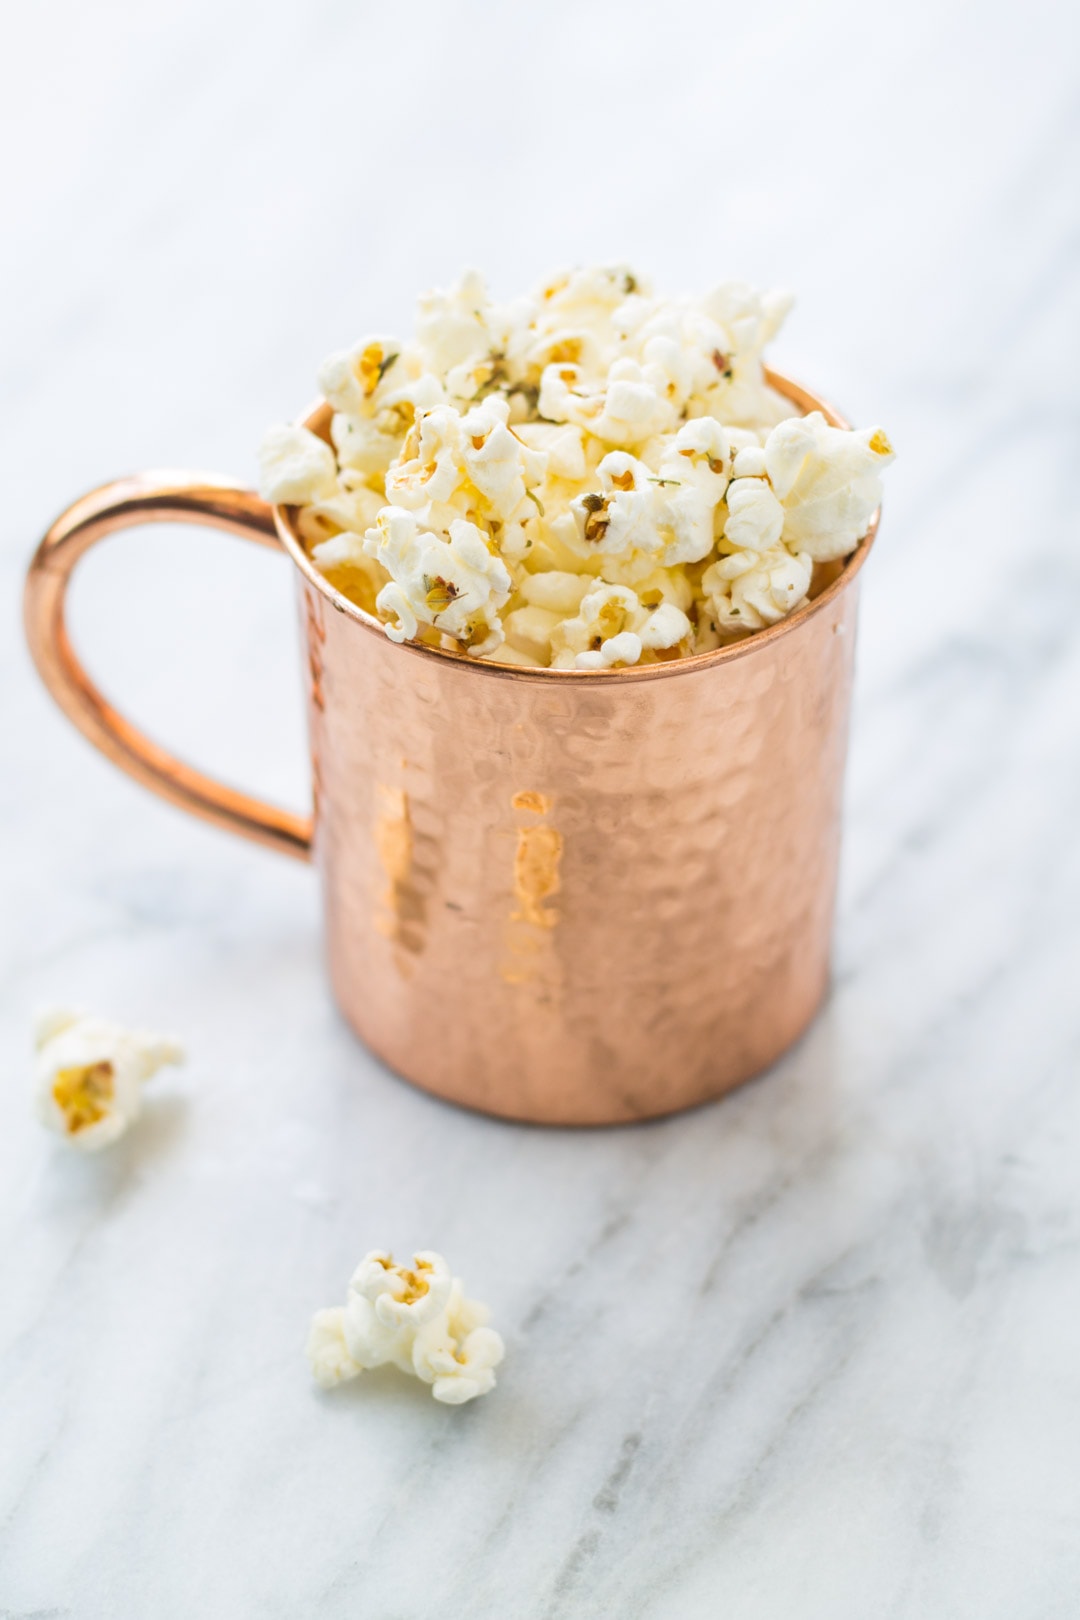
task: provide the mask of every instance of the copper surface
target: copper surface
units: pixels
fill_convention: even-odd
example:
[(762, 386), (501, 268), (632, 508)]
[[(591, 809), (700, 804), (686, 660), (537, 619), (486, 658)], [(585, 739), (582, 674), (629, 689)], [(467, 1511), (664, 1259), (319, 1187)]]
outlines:
[(112, 761), (156, 793), (196, 815), (301, 859), (310, 857), (311, 820), (271, 806), (212, 779), (162, 749), (121, 716), (96, 687), (74, 652), (65, 625), (66, 590), (74, 567), (91, 546), (120, 529), (158, 522), (176, 522), (217, 527), (275, 550), (279, 546), (271, 507), (248, 489), (211, 475), (193, 472), (151, 471), (112, 482), (82, 497), (58, 518), (43, 538), (32, 561), (26, 583), (24, 617), (28, 643), (38, 671), (56, 701), (78, 728)]
[[(672, 663), (600, 672), (525, 670), (388, 640), (378, 623), (335, 591), (309, 561), (285, 508), (273, 509), (278, 537), (299, 568), (315, 796), (314, 851), (323, 886), (330, 974), (340, 1007), (362, 1039), (396, 1071), (443, 1098), (510, 1118), (551, 1123), (614, 1123), (674, 1111), (718, 1096), (771, 1064), (808, 1026), (827, 988), (859, 572), (877, 525), (824, 593), (786, 620), (729, 648)], [(182, 475), (152, 475), (98, 492), (99, 514), (66, 513), (46, 538), (30, 576), (27, 623), (39, 669), (69, 714), (117, 762), (175, 802), (294, 854), (307, 852), (307, 826), (179, 767), (120, 720), (90, 685), (63, 638), (62, 585), (77, 555), (109, 528), (157, 515), (213, 522), (268, 542), (268, 508), (233, 486)], [(776, 375), (771, 379), (798, 405), (843, 420), (817, 397)], [(329, 412), (320, 405), (306, 423), (325, 432)]]

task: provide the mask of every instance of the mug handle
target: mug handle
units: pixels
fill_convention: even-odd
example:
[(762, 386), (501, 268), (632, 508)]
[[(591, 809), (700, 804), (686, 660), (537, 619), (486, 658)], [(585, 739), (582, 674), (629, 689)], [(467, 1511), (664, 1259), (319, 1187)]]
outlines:
[(29, 568), (24, 604), (26, 634), (35, 665), (54, 699), (84, 735), (108, 758), (156, 794), (204, 819), (294, 857), (310, 860), (313, 829), (311, 818), (284, 811), (218, 782), (165, 751), (119, 714), (96, 687), (73, 650), (65, 623), (65, 599), (69, 579), (79, 559), (95, 544), (117, 530), (158, 522), (181, 522), (216, 527), (269, 548), (280, 548), (271, 506), (254, 493), (233, 482), (200, 473), (155, 471), (117, 480), (87, 494), (62, 513), (43, 538)]

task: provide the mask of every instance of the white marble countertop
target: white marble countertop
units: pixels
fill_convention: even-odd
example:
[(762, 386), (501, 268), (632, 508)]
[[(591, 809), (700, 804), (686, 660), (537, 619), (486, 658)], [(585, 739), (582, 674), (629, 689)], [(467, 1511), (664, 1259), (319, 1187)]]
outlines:
[[(2, 446), (4, 450), (0, 1010), (6, 1110), (0, 1141), (0, 1616), (559, 1620), (1066, 1620), (1080, 1604), (1080, 845), (1080, 556), (1076, 548), (1078, 31), (1063, 4), (764, 7), (581, 5), (104, 4), (22, 8), (8, 35), (4, 103)], [(445, 1108), (385, 1074), (338, 1023), (322, 975), (312, 874), (190, 821), (142, 793), (83, 744), (39, 689), (14, 625), (21, 575), (36, 535), (83, 488), (143, 465), (205, 466), (250, 477), (262, 427), (307, 402), (316, 361), (362, 329), (404, 325), (416, 290), (477, 261), (506, 294), (563, 260), (628, 257), (671, 287), (703, 288), (728, 273), (796, 286), (801, 300), (775, 359), (897, 442), (880, 545), (865, 578), (834, 994), (812, 1033), (772, 1074), (716, 1107), (647, 1127), (587, 1133), (519, 1129)], [(144, 724), (199, 762), (300, 806), (307, 790), (291, 584), (285, 563), (208, 533), (154, 532), (116, 538), (84, 567), (74, 626), (89, 663)], [(493, 1397), (457, 1411), (388, 1376), (320, 1396), (300, 1355), (310, 1311), (337, 1298), (358, 1255), (378, 1244), (440, 1247), (496, 1312), (509, 1352)], [(158, 1082), (137, 1132), (96, 1161), (69, 1155), (28, 1117), (28, 1018), (47, 1001), (72, 1001), (184, 1034), (190, 1067)]]

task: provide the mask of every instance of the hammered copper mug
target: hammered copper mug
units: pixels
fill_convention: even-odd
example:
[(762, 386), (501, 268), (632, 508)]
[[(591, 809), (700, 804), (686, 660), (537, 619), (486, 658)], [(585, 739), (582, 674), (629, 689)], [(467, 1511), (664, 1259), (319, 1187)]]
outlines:
[[(527, 670), (388, 639), (376, 621), (337, 592), (310, 563), (287, 508), (272, 507), (234, 483), (194, 473), (151, 472), (109, 484), (73, 504), (43, 538), (27, 578), (26, 627), (37, 669), (63, 710), (106, 755), (155, 792), (203, 817), (320, 867), (330, 973), (339, 1007), (364, 1042), (396, 1072), (452, 1102), (523, 1121), (593, 1125), (646, 1118), (711, 1100), (767, 1067), (808, 1027), (827, 989), (859, 573), (877, 524), (826, 589), (784, 621), (735, 645), (683, 660), (600, 672)], [(306, 650), (315, 814), (310, 819), (274, 808), (208, 778), (141, 735), (99, 693), (74, 654), (64, 624), (68, 576), (90, 546), (117, 529), (158, 521), (204, 523), (288, 552), (296, 566)], [(822, 399), (774, 374), (769, 379), (801, 410), (819, 409), (837, 426), (847, 425)], [(322, 405), (305, 420), (325, 437), (330, 411)]]

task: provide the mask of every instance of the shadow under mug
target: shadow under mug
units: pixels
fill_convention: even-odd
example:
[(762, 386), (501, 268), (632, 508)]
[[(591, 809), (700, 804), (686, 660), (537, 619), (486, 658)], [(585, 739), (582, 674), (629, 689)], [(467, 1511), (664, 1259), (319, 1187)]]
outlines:
[[(452, 1102), (521, 1121), (597, 1125), (657, 1116), (713, 1099), (767, 1067), (806, 1030), (827, 990), (857, 601), (857, 578), (878, 522), (824, 591), (786, 619), (740, 643), (682, 660), (601, 672), (528, 670), (389, 639), (376, 620), (339, 594), (310, 562), (288, 507), (272, 507), (236, 483), (196, 473), (150, 472), (106, 485), (71, 505), (43, 538), (26, 580), (26, 630), (37, 669), (62, 709), (102, 752), (149, 788), (191, 812), (318, 866), (322, 878), (329, 972), (340, 1009), (367, 1046), (402, 1076)], [(279, 810), (209, 778), (145, 738), (103, 698), (75, 656), (64, 625), (65, 588), (78, 558), (111, 531), (158, 521), (206, 524), (287, 552), (296, 566), (307, 663), (314, 816)], [(818, 409), (836, 426), (848, 425), (824, 400), (773, 372), (768, 379), (802, 411)], [(305, 422), (326, 437), (330, 410), (323, 404)]]

